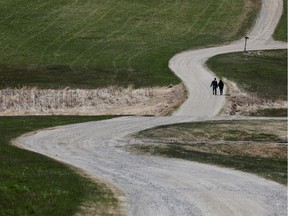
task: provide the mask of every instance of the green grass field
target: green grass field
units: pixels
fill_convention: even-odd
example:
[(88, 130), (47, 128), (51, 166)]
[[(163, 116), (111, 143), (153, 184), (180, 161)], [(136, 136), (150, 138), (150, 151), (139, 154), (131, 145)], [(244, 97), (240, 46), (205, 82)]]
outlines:
[(92, 121), (111, 118), (107, 116), (98, 117), (64, 116), (50, 116), (34, 117), (31, 116), (27, 117), (0, 117), (0, 191), (0, 216), (28, 215), (55, 216), (72, 215), (80, 211), (79, 206), (86, 204), (89, 208), (89, 201), (97, 210), (99, 215), (113, 215), (108, 212), (118, 207), (118, 202), (113, 193), (104, 185), (80, 176), (72, 169), (63, 164), (35, 153), (20, 149), (9, 144), (11, 140), (24, 133), (38, 129), (61, 125), (88, 121)]
[[(72, 0), (22, 1), (18, 0), (10, 1), (6, 0), (0, 2), (0, 88), (28, 86), (39, 86), (45, 88), (73, 87), (82, 88), (93, 88), (101, 86), (134, 84), (136, 87), (174, 84), (181, 82), (168, 70), (168, 62), (171, 57), (178, 52), (194, 47), (223, 43), (243, 36), (252, 23), (259, 8), (259, 2), (250, 0), (210, 0), (152, 1), (111, 0), (107, 1), (95, 0)], [(251, 2), (250, 11), (244, 10), (244, 1)]]

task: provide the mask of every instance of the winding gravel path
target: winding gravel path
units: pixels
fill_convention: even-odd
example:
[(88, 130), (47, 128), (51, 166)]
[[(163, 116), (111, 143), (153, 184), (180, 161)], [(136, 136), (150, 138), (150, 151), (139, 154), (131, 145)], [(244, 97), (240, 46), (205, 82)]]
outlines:
[[(23, 148), (38, 152), (74, 166), (80, 168), (94, 177), (99, 177), (114, 185), (122, 191), (127, 215), (135, 216), (202, 215), (224, 216), (238, 215), (244, 216), (287, 215), (287, 188), (277, 183), (249, 174), (229, 169), (176, 159), (169, 159), (158, 157), (135, 155), (124, 150), (123, 145), (133, 144), (133, 140), (124, 137), (138, 131), (160, 125), (182, 122), (210, 120), (219, 118), (213, 117), (218, 113), (225, 101), (225, 97), (211, 95), (210, 83), (214, 77), (203, 65), (206, 60), (213, 55), (243, 50), (244, 42), (241, 40), (225, 46), (189, 51), (178, 54), (171, 59), (169, 66), (184, 82), (189, 92), (189, 98), (177, 112), (171, 117), (123, 117), (102, 121), (71, 125), (38, 131), (38, 132), (24, 135), (16, 140), (16, 144)], [(263, 6), (258, 21), (249, 35), (248, 50), (255, 49), (270, 49), (287, 48), (287, 44), (273, 41), (271, 36), (282, 12), (282, 0), (263, 0)]]

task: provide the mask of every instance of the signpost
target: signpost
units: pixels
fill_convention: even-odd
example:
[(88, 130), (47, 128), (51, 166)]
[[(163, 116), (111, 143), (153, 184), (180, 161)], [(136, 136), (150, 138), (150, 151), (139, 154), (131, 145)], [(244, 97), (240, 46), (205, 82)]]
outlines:
[(247, 40), (250, 38), (247, 36), (245, 36), (245, 43), (244, 48), (244, 52), (247, 52), (246, 48), (247, 44)]

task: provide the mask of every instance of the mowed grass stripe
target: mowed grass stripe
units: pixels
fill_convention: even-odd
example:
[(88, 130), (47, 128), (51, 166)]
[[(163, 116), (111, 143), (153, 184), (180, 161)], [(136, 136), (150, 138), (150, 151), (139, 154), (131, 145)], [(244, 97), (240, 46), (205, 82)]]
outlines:
[[(167, 42), (169, 45), (169, 41), (164, 39), (159, 44), (159, 45), (152, 48), (144, 48), (133, 55), (128, 57), (126, 61), (127, 63), (128, 68), (131, 68), (132, 66), (132, 60), (145, 53), (149, 53), (149, 51), (151, 51), (156, 48), (162, 48), (166, 46), (167, 46)], [(204, 27), (203, 28), (198, 34), (191, 38), (192, 39), (200, 35), (204, 30), (209, 22), (209, 21), (213, 15), (214, 14), (208, 15), (210, 16), (206, 24), (203, 24)], [(204, 14), (208, 11), (212, 4), (212, 2), (210, 2), (203, 12), (202, 14)], [(183, 37), (191, 32), (191, 28), (188, 29), (190, 30), (186, 32), (181, 35)], [(200, 18), (197, 18), (193, 24), (193, 25), (199, 21), (200, 21)], [(174, 44), (180, 43), (180, 41), (178, 42), (174, 42)], [(174, 10), (175, 10), (175, 7), (171, 8)], [(177, 29), (174, 31), (177, 32)], [(178, 10), (181, 11), (181, 10), (182, 9)], [(181, 15), (181, 12), (180, 13)]]
[[(130, 17), (129, 18), (119, 29), (117, 29), (110, 34), (106, 37), (101, 39), (100, 41), (104, 46), (99, 50), (102, 51), (108, 47), (111, 47), (112, 43), (109, 42), (118, 41), (119, 41), (120, 44), (123, 40), (129, 40), (129, 34), (133, 34), (133, 32), (137, 31), (137, 30), (141, 24), (142, 25), (144, 21), (140, 19), (139, 18), (137, 22), (133, 22), (133, 20), (137, 19), (137, 16)], [(175, 2), (175, 5), (172, 5), (167, 8), (166, 7), (163, 11), (163, 7), (165, 6), (165, 3), (161, 3), (160, 5), (155, 8), (149, 8), (148, 10), (144, 10), (144, 14), (149, 14), (148, 19), (156, 14), (158, 14), (162, 12), (165, 11), (170, 10), (175, 8), (177, 2)], [(129, 69), (131, 60), (140, 53), (142, 53), (142, 51), (141, 51), (130, 57), (126, 60)], [(92, 46), (83, 52), (81, 55), (83, 55), (98, 45), (99, 41)], [(88, 61), (84, 64), (84, 66), (88, 66), (91, 61), (94, 59), (88, 57)], [(78, 56), (73, 63), (76, 64), (78, 60), (82, 60)], [(115, 38), (112, 37), (117, 34), (118, 32), (118, 36)], [(146, 52), (144, 47), (143, 51)], [(120, 53), (118, 56), (121, 55)]]
[[(77, 24), (76, 26), (72, 27), (70, 31), (67, 31), (62, 34), (57, 38), (60, 39), (66, 35), (71, 35), (66, 41), (59, 46), (57, 48), (54, 52), (54, 53), (58, 53), (62, 51), (60, 50), (66, 50), (65, 46), (66, 47), (70, 48), (69, 47), (73, 46), (73, 39), (77, 38), (82, 33), (84, 32), (92, 26), (98, 23), (102, 20), (106, 18), (110, 11), (111, 11), (116, 8), (117, 8), (118, 5), (115, 5), (115, 6), (107, 11), (101, 16), (94, 22), (89, 22), (89, 19), (93, 19), (94, 16), (99, 12), (98, 8), (97, 8), (90, 13), (89, 16), (83, 18), (83, 20), (78, 23)], [(75, 32), (73, 32), (73, 28), (78, 29), (79, 27), (79, 30)], [(87, 47), (86, 50), (90, 48), (88, 47)], [(108, 0), (107, 4), (109, 2)]]
[[(81, 28), (83, 25), (83, 21), (85, 21), (84, 23), (88, 22), (86, 20), (90, 17), (83, 17), (85, 18), (75, 24), (71, 29), (61, 33), (56, 37), (45, 47), (41, 53), (41, 62), (45, 61), (45, 53), (48, 52), (49, 54), (49, 49), (53, 48), (59, 50), (70, 41), (74, 38), (77, 33), (81, 33), (80, 32), (85, 30), (85, 28)], [(103, 13), (102, 16), (98, 18), (95, 22), (91, 23), (90, 22), (90, 26), (93, 25), (94, 25), (100, 21), (105, 18), (105, 17), (109, 11), (105, 12), (107, 13), (101, 12)], [(75, 33), (71, 36), (69, 36), (70, 38), (63, 42), (62, 41), (64, 37), (72, 34), (72, 30), (74, 29), (78, 29), (79, 28), (81, 29), (76, 33)], [(90, 16), (94, 14), (98, 11), (98, 12), (104, 9), (102, 8), (97, 8), (97, 9), (92, 11), (90, 14)], [(55, 54), (54, 56), (55, 57), (59, 57)], [(56, 53), (58, 52), (56, 51), (53, 52)], [(112, 10), (111, 8), (110, 10)], [(57, 42), (58, 41), (60, 42)]]
[[(48, 22), (48, 26), (42, 24), (46, 24), (42, 22), (40, 25), (32, 29), (35, 30), (30, 33), (32, 34), (25, 34), (27, 35), (27, 39), (25, 40), (17, 47), (15, 52), (17, 53), (17, 50), (21, 50), (20, 48), (25, 44), (29, 42), (31, 43), (35, 39), (39, 38), (43, 38), (43, 36), (47, 34), (56, 23), (57, 21), (61, 21), (61, 19), (65, 18), (65, 13), (69, 13), (69, 9), (73, 9), (74, 4), (70, 5), (69, 5), (62, 7), (64, 8), (52, 10), (52, 14), (56, 12), (54, 11), (60, 11), (56, 17), (58, 17), (58, 18), (51, 22), (49, 20), (45, 21)], [(71, 29), (69, 29), (60, 35), (59, 38), (63, 37), (64, 36), (69, 32), (74, 29), (78, 29), (79, 27), (83, 26), (83, 21), (84, 23), (87, 21), (84, 21), (90, 17), (88, 16), (94, 15), (92, 14), (96, 13), (96, 10), (93, 10), (87, 17), (85, 16), (82, 20), (81, 18), (77, 24), (77, 25), (71, 27)], [(39, 29), (42, 29), (40, 32)], [(24, 36), (25, 38), (25, 35), (21, 35)], [(30, 36), (28, 36), (28, 35), (32, 35)], [(44, 29), (43, 27), (44, 25)]]
[[(179, 7), (179, 1), (175, 1), (175, 4), (168, 7), (163, 7), (165, 6), (165, 2), (160, 4), (155, 8), (150, 9), (152, 10), (147, 10), (141, 13), (143, 17), (142, 18), (137, 16), (131, 19), (135, 19), (139, 20), (137, 24), (130, 30), (129, 29), (129, 25), (127, 29), (123, 29), (123, 33), (116, 39), (113, 38), (114, 41), (121, 43), (129, 41), (131, 33), (132, 34), (137, 34), (137, 33), (143, 25), (148, 22), (152, 22), (153, 23), (158, 21), (156, 20), (155, 19), (155, 15), (161, 16), (161, 14), (165, 13), (169, 13), (169, 11), (174, 10)], [(119, 56), (121, 56), (122, 62), (126, 63), (126, 68), (131, 69), (129, 68), (133, 68), (132, 62), (134, 58), (147, 53), (148, 56), (150, 50), (163, 47), (163, 45), (167, 41), (163, 40), (161, 42), (157, 47), (156, 43), (154, 47), (148, 46), (146, 45), (149, 43), (145, 42), (141, 43), (138, 47), (135, 39), (135, 48), (130, 54), (123, 57), (123, 54), (119, 53), (117, 57), (114, 59), (119, 59)], [(160, 33), (158, 32), (160, 31), (156, 31), (151, 34), (154, 36)], [(89, 61), (86, 65), (92, 64), (91, 57)], [(111, 42), (108, 46), (112, 48), (112, 44)], [(121, 67), (121, 63), (120, 61), (120, 66), (118, 67)]]
[[(219, 43), (239, 37), (238, 33), (247, 30), (246, 20), (256, 16), (257, 11), (247, 14), (244, 10), (244, 2), (249, 0), (213, 1), (205, 0), (201, 1), (197, 0), (159, 1), (131, 1), (127, 0), (93, 1), (59, 1), (48, 0), (44, 7), (41, 2), (28, 1), (26, 10), (21, 9), (14, 4), (2, 3), (5, 7), (5, 13), (0, 9), (0, 28), (4, 30), (0, 37), (2, 44), (2, 50), (0, 58), (0, 65), (5, 65), (14, 68), (20, 66), (36, 69), (32, 72), (25, 70), (21, 72), (14, 70), (13, 75), (1, 70), (0, 81), (0, 87), (30, 85), (48, 88), (71, 87), (92, 88), (110, 85), (126, 85), (133, 84), (137, 87), (176, 84), (180, 82), (168, 68), (168, 61), (176, 53), (193, 47)], [(37, 69), (47, 66), (59, 66), (59, 64), (73, 70), (71, 77), (71, 71), (57, 71), (52, 73)], [(78, 85), (73, 81), (78, 74), (82, 74)], [(21, 76), (23, 72), (29, 77), (29, 81), (17, 77)], [(16, 15), (6, 19), (9, 14), (16, 11)]]
[[(51, 19), (51, 16), (55, 16), (58, 13), (63, 13), (63, 9), (64, 10), (67, 8), (59, 9), (52, 11), (44, 17), (45, 19), (45, 20), (41, 22), (37, 25), (33, 27), (32, 25), (32, 29), (27, 29), (28, 31), (24, 34), (21, 35), (24, 36), (24, 38), (26, 34), (28, 37), (25, 41), (24, 39), (21, 44), (16, 48), (16, 52), (24, 45), (29, 42), (33, 41), (34, 38), (38, 37), (38, 35), (40, 35), (45, 32), (45, 33), (47, 32), (49, 28), (53, 27), (53, 26), (61, 17), (60, 15), (58, 19), (53, 20), (53, 22), (49, 23), (49, 25), (48, 26), (44, 26), (44, 28), (42, 28), (44, 22), (50, 21), (48, 20)], [(32, 36), (29, 36), (27, 35), (31, 35)], [(40, 31), (38, 30), (41, 29)], [(34, 32), (36, 33), (33, 33)]]
[[(149, 52), (156, 48), (162, 48), (168, 45), (166, 44), (170, 42), (166, 40), (163, 40), (157, 47), (149, 48), (143, 48), (140, 52), (140, 50), (136, 53), (128, 58), (126, 59), (128, 68), (131, 68), (132, 66), (132, 60), (146, 53), (148, 54)], [(202, 30), (196, 35), (191, 38), (191, 40), (203, 33), (204, 29), (206, 28), (214, 13), (212, 14), (209, 13), (208, 21), (204, 24)], [(212, 5), (213, 2), (210, 2), (200, 15), (206, 16), (207, 11), (210, 12), (209, 9)], [(189, 30), (182, 34), (180, 38), (185, 36), (191, 32), (193, 28), (191, 27), (190, 26)], [(191, 26), (193, 26), (201, 20), (201, 19), (202, 18), (198, 17)], [(174, 42), (174, 44), (181, 43), (181, 41), (177, 41), (179, 42)], [(222, 6), (223, 4), (219, 5)], [(175, 10), (175, 8), (172, 9)], [(175, 30), (176, 32), (178, 31), (176, 30)]]

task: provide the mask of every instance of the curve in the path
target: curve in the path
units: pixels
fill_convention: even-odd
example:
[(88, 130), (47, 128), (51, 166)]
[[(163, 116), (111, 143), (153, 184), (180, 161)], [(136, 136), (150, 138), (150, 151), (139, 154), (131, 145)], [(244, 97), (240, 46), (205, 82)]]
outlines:
[[(286, 187), (277, 183), (260, 178), (254, 175), (223, 168), (181, 160), (131, 154), (122, 147), (128, 144), (134, 144), (134, 140), (125, 137), (131, 133), (157, 126), (166, 124), (217, 119), (214, 115), (218, 112), (224, 102), (224, 97), (212, 97), (209, 87), (213, 75), (203, 67), (205, 60), (213, 55), (228, 52), (241, 51), (243, 41), (238, 41), (230, 45), (185, 52), (175, 56), (169, 63), (171, 68), (184, 82), (189, 91), (189, 98), (173, 117), (124, 117), (103, 121), (64, 126), (42, 131), (21, 137), (16, 140), (16, 144), (23, 148), (38, 152), (74, 166), (80, 168), (92, 176), (101, 178), (119, 188), (125, 194), (125, 209), (128, 215), (134, 216), (203, 215), (223, 216), (228, 215), (252, 215), (256, 216), (275, 215), (287, 215), (287, 202)], [(273, 31), (279, 18), (278, 12), (282, 6), (280, 0), (263, 0), (262, 10), (254, 29), (250, 32), (249, 49), (268, 49), (283, 48), (284, 43), (276, 43), (270, 38)]]
[[(219, 47), (215, 47), (195, 50), (187, 51), (176, 55), (170, 60), (169, 65), (170, 69), (182, 80), (186, 87), (189, 95), (188, 98), (178, 111), (173, 114), (176, 116), (183, 116), (187, 115), (198, 116), (215, 116), (220, 110), (225, 102), (225, 96), (212, 96), (212, 89), (208, 88), (215, 75), (204, 65), (207, 59), (219, 54), (234, 52), (244, 51), (244, 38), (228, 45), (224, 45)], [(247, 35), (249, 38), (247, 45), (247, 50), (283, 49), (287, 49), (287, 43), (274, 41), (272, 35), (280, 19), (283, 8), (283, 0), (262, 0), (262, 8), (258, 18), (254, 27)]]
[(173, 216), (177, 215), (186, 216), (210, 215), (217, 216), (233, 215), (250, 216), (260, 216), (271, 215), (286, 216), (286, 188), (280, 184), (260, 178), (254, 175), (223, 168), (182, 160), (133, 154), (126, 151), (123, 146), (129, 144), (134, 144), (134, 140), (122, 138), (127, 135), (154, 126), (180, 122), (201, 121), (208, 119), (189, 117), (122, 117), (117, 119), (58, 127), (54, 130), (44, 130), (30, 136), (20, 138), (17, 143), (26, 149), (40, 153), (77, 167), (97, 178), (98, 176), (119, 188), (124, 194), (125, 210), (129, 216)]

